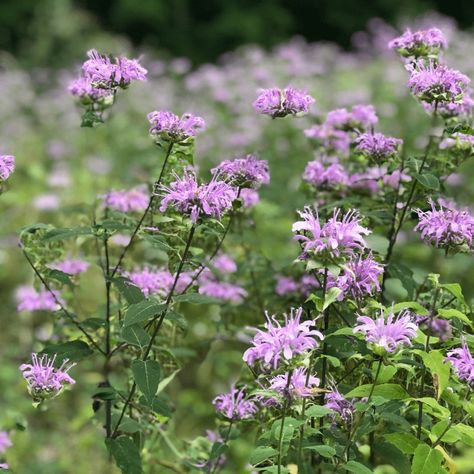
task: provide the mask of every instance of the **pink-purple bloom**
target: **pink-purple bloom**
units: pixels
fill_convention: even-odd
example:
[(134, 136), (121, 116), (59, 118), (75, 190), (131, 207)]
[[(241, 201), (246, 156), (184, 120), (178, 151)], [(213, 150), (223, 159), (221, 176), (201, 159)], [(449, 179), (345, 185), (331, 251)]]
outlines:
[(462, 150), (466, 150), (474, 154), (474, 135), (470, 135), (462, 133), (455, 133), (450, 136), (444, 139), (440, 142), (439, 147), (441, 149), (449, 149), (456, 148)]
[(192, 137), (194, 137), (205, 129), (205, 122), (203, 118), (194, 115), (190, 113), (185, 113), (180, 117), (168, 111), (153, 111), (148, 114), (147, 117), (151, 125), (151, 127), (149, 131), (151, 135), (166, 141), (176, 142), (176, 143), (184, 141)]
[(232, 283), (213, 280), (209, 280), (205, 281), (200, 281), (199, 286), (199, 293), (222, 301), (238, 304), (242, 302), (247, 297), (247, 291), (240, 286)]
[(343, 187), (348, 185), (349, 181), (349, 175), (343, 166), (337, 162), (326, 165), (326, 164), (319, 160), (314, 160), (307, 163), (306, 167), (303, 174), (303, 180), (312, 185), (318, 188), (326, 188), (331, 189), (337, 187)]
[(275, 293), (281, 296), (291, 294), (300, 294), (307, 297), (309, 293), (316, 288), (319, 288), (319, 283), (315, 277), (311, 275), (303, 275), (299, 281), (293, 278), (281, 275), (278, 275), (276, 279), (277, 281), (275, 288)]
[(22, 364), (20, 367), (23, 377), (28, 383), (29, 390), (32, 396), (36, 399), (40, 399), (51, 398), (59, 394), (66, 385), (71, 385), (75, 384), (75, 380), (71, 378), (68, 372), (75, 364), (69, 364), (66, 358), (57, 369), (54, 365), (56, 358), (56, 354), (51, 358), (46, 355), (40, 355), (32, 353), (32, 364)]
[(76, 275), (84, 272), (88, 269), (89, 263), (83, 260), (79, 259), (66, 259), (66, 260), (55, 262), (49, 265), (50, 268), (55, 269), (67, 274), (72, 275)]
[[(157, 295), (163, 298), (169, 294), (173, 285), (175, 277), (168, 269), (154, 269), (147, 267), (141, 269), (137, 268), (130, 272), (124, 274), (130, 281), (142, 291), (145, 296)], [(192, 280), (192, 275), (187, 272), (182, 272), (179, 276), (175, 289), (178, 294), (185, 290)]]
[[(30, 312), (37, 311), (57, 311), (59, 308), (54, 296), (48, 290), (36, 290), (32, 287), (28, 286), (20, 286), (16, 291), (15, 295), (17, 303), (17, 309), (19, 312), (26, 311)], [(59, 293), (54, 289), (53, 291), (59, 300)]]
[(193, 171), (187, 170), (182, 177), (175, 175), (175, 181), (171, 182), (169, 186), (161, 186), (159, 192), (162, 197), (160, 211), (165, 212), (169, 206), (173, 207), (179, 212), (190, 216), (192, 222), (196, 223), (200, 216), (212, 217), (219, 220), (232, 206), (233, 201), (236, 199), (237, 195), (236, 189), (227, 182), (219, 180), (218, 176), (215, 174), (209, 183), (198, 185), (196, 174)]
[(461, 347), (448, 351), (447, 354), (446, 360), (451, 363), (457, 375), (460, 380), (466, 382), (470, 385), (474, 385), (474, 359), (466, 342), (464, 338), (462, 340)]
[(231, 160), (226, 160), (222, 162), (216, 167), (211, 170), (212, 175), (218, 174), (223, 178), (231, 182), (236, 186), (241, 187), (250, 187), (255, 188), (262, 184), (267, 184), (270, 182), (270, 178), (267, 161), (258, 159), (253, 155), (249, 154), (244, 157)]
[(260, 201), (260, 197), (258, 191), (254, 189), (249, 188), (245, 188), (240, 190), (240, 198), (242, 199), (243, 203), (243, 207), (247, 209), (256, 206)]
[(378, 163), (391, 157), (397, 153), (399, 147), (403, 144), (403, 140), (386, 136), (381, 133), (363, 133), (356, 138), (356, 149), (369, 158), (373, 159), (374, 161)]
[(320, 379), (311, 375), (308, 376), (306, 369), (301, 367), (293, 370), (288, 384), (289, 373), (280, 374), (270, 379), (269, 384), (270, 389), (274, 390), (280, 393), (283, 397), (292, 399), (295, 398), (305, 398), (314, 396), (314, 388), (318, 387), (320, 383)]
[(126, 87), (133, 81), (146, 81), (147, 70), (141, 66), (137, 59), (129, 59), (125, 57), (119, 57), (112, 59), (108, 56), (103, 55), (92, 49), (87, 54), (89, 59), (84, 62), (82, 68), (85, 78), (90, 80), (94, 87), (109, 89), (117, 87)]
[(13, 446), (13, 444), (7, 431), (0, 431), (0, 454), (1, 454), (5, 453), (7, 449)]
[(437, 54), (440, 49), (445, 49), (447, 46), (447, 41), (441, 30), (437, 28), (430, 28), (427, 30), (422, 30), (414, 32), (408, 29), (400, 36), (390, 41), (388, 45), (389, 48), (398, 51), (401, 56), (406, 57), (411, 57), (432, 56)]
[(311, 208), (305, 206), (304, 211), (297, 211), (302, 219), (294, 223), (292, 229), (295, 234), (295, 239), (300, 242), (303, 250), (302, 258), (306, 258), (310, 254), (316, 254), (325, 256), (332, 259), (351, 256), (357, 251), (363, 250), (366, 246), (364, 235), (368, 235), (372, 232), (361, 225), (361, 217), (357, 211), (352, 210), (341, 216), (341, 209), (334, 209), (333, 215), (326, 223), (321, 224), (318, 214), (313, 212)]
[(11, 155), (0, 155), (0, 182), (2, 181), (6, 181), (9, 177), (14, 171), (15, 167), (15, 157)]
[(339, 129), (367, 129), (372, 127), (377, 124), (378, 120), (375, 108), (371, 105), (358, 104), (353, 106), (351, 112), (350, 112), (345, 108), (336, 109), (328, 112), (325, 125)]
[(434, 202), (430, 200), (431, 209), (427, 211), (417, 210), (419, 221), (414, 230), (421, 232), (421, 238), (431, 245), (448, 249), (463, 250), (472, 251), (474, 234), (474, 218), (468, 210), (460, 210), (450, 203), (444, 200), (438, 200), (439, 209), (436, 208)]
[(269, 115), (273, 118), (282, 117), (289, 115), (303, 114), (308, 112), (311, 105), (315, 102), (314, 98), (309, 95), (304, 91), (289, 86), (282, 90), (278, 88), (264, 89), (260, 90), (257, 98), (253, 104), (255, 111), (261, 114)]
[(406, 66), (411, 75), (408, 82), (408, 86), (414, 96), (423, 101), (429, 103), (441, 104), (446, 103), (455, 103), (460, 101), (470, 81), (467, 76), (456, 70), (449, 68), (445, 65), (431, 61), (427, 64), (421, 61), (410, 64)]
[(387, 352), (388, 353), (394, 353), (402, 346), (412, 346), (411, 340), (416, 336), (418, 327), (409, 312), (405, 311), (400, 313), (395, 317), (391, 311), (386, 318), (382, 311), (376, 320), (366, 316), (358, 316), (357, 320), (359, 324), (353, 328), (354, 333), (360, 332), (364, 335), (367, 342), (373, 346), (374, 352), (379, 353)]
[(324, 406), (329, 409), (330, 409), (334, 412), (331, 416), (334, 423), (338, 414), (345, 423), (350, 422), (353, 417), (355, 409), (352, 403), (343, 396), (337, 389), (338, 388), (333, 387), (331, 392), (325, 394), (325, 402)]
[(71, 94), (81, 100), (84, 104), (88, 104), (92, 102), (96, 102), (101, 100), (105, 101), (108, 97), (113, 102), (113, 92), (111, 89), (94, 87), (92, 84), (91, 80), (82, 76), (75, 79), (69, 83), (68, 90)]
[(349, 152), (351, 141), (351, 135), (346, 131), (337, 129), (334, 127), (327, 124), (322, 124), (320, 125), (315, 125), (310, 128), (305, 130), (304, 132), (307, 137), (317, 140), (326, 150), (335, 152), (345, 156)]
[(143, 211), (147, 208), (150, 199), (149, 195), (144, 188), (138, 187), (129, 190), (111, 191), (104, 196), (103, 197), (103, 205), (109, 208), (117, 211), (126, 213), (131, 212), (139, 212)]
[(246, 350), (243, 356), (243, 360), (249, 364), (253, 364), (259, 360), (264, 366), (269, 366), (276, 369), (282, 361), (288, 361), (295, 357), (319, 346), (317, 339), (322, 340), (325, 338), (319, 331), (310, 328), (314, 327), (314, 320), (301, 322), (302, 308), (296, 309), (292, 308), (290, 315), (285, 314), (285, 320), (283, 326), (276, 318), (274, 314), (271, 318), (266, 312), (266, 321), (264, 330), (257, 329), (257, 332), (252, 341), (253, 346)]
[(245, 398), (245, 387), (239, 390), (233, 386), (230, 392), (218, 395), (212, 402), (217, 412), (219, 413), (229, 420), (241, 420), (251, 418), (259, 410), (253, 400)]

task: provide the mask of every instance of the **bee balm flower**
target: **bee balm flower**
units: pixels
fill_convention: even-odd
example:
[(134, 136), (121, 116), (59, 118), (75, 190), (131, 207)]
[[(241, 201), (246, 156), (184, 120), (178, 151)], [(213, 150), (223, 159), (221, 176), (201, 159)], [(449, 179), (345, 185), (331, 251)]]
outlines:
[(470, 385), (474, 385), (474, 359), (467, 345), (465, 340), (463, 338), (461, 347), (450, 351), (448, 351), (446, 360), (451, 363), (459, 379), (466, 382)]
[(304, 91), (296, 89), (292, 87), (288, 87), (282, 90), (277, 88), (265, 89), (261, 90), (258, 97), (253, 104), (255, 111), (261, 114), (268, 115), (273, 118), (282, 117), (289, 115), (303, 114), (308, 112), (310, 105), (315, 102), (314, 98), (309, 95)]
[(257, 411), (257, 407), (253, 401), (245, 398), (245, 387), (239, 390), (232, 386), (231, 392), (218, 395), (212, 402), (217, 412), (221, 414), (226, 418), (230, 420), (240, 420), (252, 417)]
[(6, 181), (13, 172), (15, 168), (15, 157), (11, 155), (0, 155), (0, 182), (2, 181)]

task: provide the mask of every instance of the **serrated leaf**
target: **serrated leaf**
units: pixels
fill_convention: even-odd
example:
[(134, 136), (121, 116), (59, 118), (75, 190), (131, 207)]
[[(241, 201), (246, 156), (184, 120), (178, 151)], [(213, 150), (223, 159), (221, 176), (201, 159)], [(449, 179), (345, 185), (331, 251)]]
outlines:
[(329, 289), (326, 293), (322, 309), (323, 311), (336, 301), (340, 295), (342, 291), (340, 288), (334, 287)]
[(132, 362), (132, 371), (134, 379), (138, 387), (143, 394), (149, 404), (152, 404), (159, 385), (161, 374), (161, 370), (160, 365), (157, 361), (151, 360), (144, 361), (140, 360), (136, 360)]
[[(120, 425), (117, 429), (122, 432), (129, 433), (135, 433), (141, 431), (142, 427), (138, 422), (124, 415), (121, 420)], [(112, 414), (112, 426), (116, 427), (121, 415), (117, 413)]]
[(323, 457), (330, 458), (336, 455), (336, 451), (332, 446), (322, 445), (317, 445), (315, 446), (305, 446), (304, 449), (313, 450), (315, 451)]
[(124, 297), (128, 304), (135, 304), (141, 301), (145, 300), (145, 296), (140, 289), (136, 286), (129, 280), (125, 278), (121, 277), (117, 277), (112, 280), (114, 285), (123, 297)]
[(413, 454), (418, 446), (422, 442), (410, 433), (402, 433), (398, 432), (384, 435), (385, 440), (398, 448), (402, 452), (406, 454)]
[(452, 283), (448, 284), (440, 284), (439, 287), (445, 289), (453, 295), (457, 300), (463, 304), (466, 304), (464, 296), (462, 291), (462, 287), (457, 283)]
[(306, 413), (307, 417), (316, 418), (320, 418), (328, 415), (332, 413), (332, 410), (320, 405), (313, 405), (308, 408), (307, 407)]
[(460, 424), (455, 425), (457, 431), (460, 435), (461, 441), (465, 444), (469, 446), (474, 446), (474, 427), (469, 426), (462, 423), (458, 423)]
[(361, 463), (352, 460), (342, 466), (345, 470), (356, 474), (373, 474), (371, 470)]
[(419, 183), (426, 188), (436, 191), (440, 189), (440, 185), (439, 181), (437, 177), (430, 173), (422, 173), (424, 174), (419, 174), (415, 177)]
[(278, 454), (277, 450), (271, 447), (264, 446), (260, 446), (255, 448), (250, 455), (249, 462), (253, 465), (257, 465), (268, 459), (272, 458)]
[(54, 345), (50, 345), (46, 347), (42, 350), (40, 354), (45, 354), (51, 356), (57, 355), (56, 361), (59, 363), (66, 359), (73, 361), (78, 361), (92, 354), (93, 352), (90, 348), (88, 344), (81, 340), (75, 340), (64, 343)]
[(159, 303), (155, 300), (149, 299), (130, 305), (126, 312), (123, 322), (123, 327), (131, 326), (141, 322), (147, 321), (157, 316), (165, 309), (166, 305), (161, 303)]
[(436, 474), (439, 472), (443, 459), (443, 455), (438, 451), (429, 447), (428, 445), (423, 443), (418, 446), (415, 451), (412, 463), (412, 474)]
[(117, 438), (107, 438), (105, 441), (107, 447), (110, 453), (123, 474), (142, 474), (143, 472), (139, 449), (135, 443), (128, 436), (120, 436)]
[(420, 355), (422, 358), (424, 363), (431, 373), (433, 378), (433, 382), (436, 389), (436, 397), (439, 401), (441, 395), (448, 385), (449, 381), (450, 373), (450, 365), (445, 362), (445, 356), (439, 351), (433, 351), (433, 350), (428, 353), (422, 352), (420, 350)]
[(74, 228), (69, 228), (53, 229), (47, 232), (42, 238), (43, 241), (49, 242), (53, 241), (62, 240), (66, 238), (73, 237), (88, 235), (92, 235), (92, 229), (89, 227), (76, 227)]
[[(381, 384), (375, 386), (373, 393), (374, 396), (379, 396), (391, 400), (402, 400), (407, 398), (410, 396), (404, 388), (397, 384)], [(346, 398), (355, 398), (368, 397), (372, 388), (372, 384), (366, 384), (355, 388), (345, 395)]]
[(135, 324), (130, 326), (124, 327), (121, 332), (121, 336), (123, 340), (128, 343), (142, 348), (146, 347), (149, 343), (151, 338), (149, 334), (138, 324)]
[(169, 419), (172, 415), (172, 413), (166, 398), (162, 396), (155, 396), (155, 397), (150, 405), (144, 397), (140, 397), (140, 402), (145, 405), (149, 406), (152, 410), (154, 412)]
[(175, 302), (184, 302), (192, 304), (216, 304), (220, 301), (208, 296), (197, 293), (188, 293), (186, 294), (177, 295), (173, 298)]
[(430, 412), (434, 416), (440, 419), (449, 418), (450, 414), (450, 410), (440, 405), (436, 399), (429, 397), (422, 397), (420, 398), (412, 398), (408, 401), (420, 402), (427, 406), (426, 411)]

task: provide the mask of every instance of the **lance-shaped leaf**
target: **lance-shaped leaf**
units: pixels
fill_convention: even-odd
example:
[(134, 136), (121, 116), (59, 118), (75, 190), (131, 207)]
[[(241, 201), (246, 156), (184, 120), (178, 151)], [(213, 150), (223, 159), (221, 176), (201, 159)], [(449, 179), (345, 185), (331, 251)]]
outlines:
[(106, 445), (110, 453), (123, 474), (142, 474), (143, 472), (139, 449), (135, 443), (128, 436), (121, 436), (115, 439), (109, 438), (105, 440)]
[(141, 322), (150, 320), (160, 314), (165, 308), (165, 304), (158, 303), (156, 300), (150, 299), (151, 300), (146, 300), (130, 305), (126, 313), (124, 318), (123, 325), (125, 327), (131, 326)]
[(132, 362), (132, 371), (136, 384), (145, 397), (145, 398), (149, 405), (152, 404), (159, 385), (161, 375), (161, 371), (159, 363), (153, 360), (141, 361), (143, 360), (136, 360)]

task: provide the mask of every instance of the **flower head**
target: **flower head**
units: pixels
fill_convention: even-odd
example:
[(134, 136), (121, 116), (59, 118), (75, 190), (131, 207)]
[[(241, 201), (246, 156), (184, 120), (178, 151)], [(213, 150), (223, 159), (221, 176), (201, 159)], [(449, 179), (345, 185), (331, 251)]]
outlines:
[(168, 141), (178, 143), (194, 137), (205, 129), (205, 122), (203, 118), (194, 115), (190, 113), (185, 113), (180, 117), (168, 111), (153, 111), (148, 114), (147, 117), (151, 125), (151, 127), (149, 131), (152, 136)]
[(124, 57), (117, 57), (112, 60), (109, 56), (101, 55), (97, 50), (93, 49), (87, 53), (89, 59), (85, 61), (82, 67), (85, 79), (89, 79), (94, 87), (109, 89), (117, 87), (126, 87), (133, 81), (146, 81), (147, 70), (140, 65), (137, 59), (128, 59)]
[(110, 105), (113, 101), (113, 92), (111, 89), (94, 87), (89, 79), (82, 76), (75, 79), (69, 83), (68, 90), (71, 94), (81, 100), (84, 104), (88, 104), (92, 102), (96, 102), (102, 100), (104, 103), (108, 97), (109, 99)]
[(149, 203), (149, 195), (143, 188), (139, 187), (128, 190), (112, 191), (103, 196), (103, 205), (117, 211), (126, 213), (129, 212), (137, 212), (144, 211), (147, 207)]
[(304, 91), (296, 89), (292, 87), (288, 87), (282, 90), (278, 88), (262, 89), (259, 93), (259, 95), (253, 104), (255, 111), (261, 114), (269, 115), (273, 118), (299, 114), (307, 113), (311, 104), (315, 102), (314, 98), (309, 95)]
[(317, 140), (323, 148), (330, 152), (338, 153), (344, 156), (348, 154), (349, 152), (351, 141), (351, 135), (346, 131), (337, 129), (325, 123), (321, 125), (315, 125), (310, 128), (305, 130), (304, 132), (307, 137)]
[(199, 287), (199, 293), (209, 296), (209, 297), (228, 302), (237, 304), (242, 302), (247, 295), (247, 291), (238, 285), (227, 282), (213, 280), (201, 281)]
[(373, 159), (374, 161), (378, 163), (389, 158), (397, 153), (398, 149), (402, 144), (404, 140), (386, 136), (381, 133), (362, 133), (356, 140), (356, 149), (369, 158)]
[(84, 272), (89, 268), (89, 263), (83, 260), (79, 259), (66, 259), (66, 260), (55, 262), (49, 265), (50, 268), (55, 269), (67, 274), (72, 275), (76, 275)]
[(318, 160), (308, 162), (303, 174), (303, 180), (318, 188), (322, 187), (330, 189), (337, 187), (343, 187), (347, 185), (349, 181), (349, 177), (347, 172), (343, 166), (338, 162), (329, 164), (327, 166), (322, 162)]
[(24, 379), (28, 382), (28, 387), (31, 394), (35, 400), (43, 400), (48, 398), (52, 398), (58, 395), (66, 385), (71, 385), (75, 384), (75, 380), (70, 377), (68, 373), (71, 368), (77, 364), (69, 364), (66, 358), (58, 368), (54, 367), (56, 355), (51, 358), (46, 355), (40, 355), (32, 353), (32, 364), (22, 364), (19, 371), (22, 371)]
[(378, 118), (376, 114), (375, 108), (371, 105), (358, 104), (353, 106), (350, 113), (346, 108), (336, 109), (328, 112), (325, 125), (339, 129), (345, 129), (349, 130), (356, 129), (361, 129), (363, 130), (374, 126), (378, 122)]
[(6, 181), (13, 172), (15, 168), (15, 157), (11, 155), (0, 155), (0, 182), (2, 181)]
[(314, 326), (314, 321), (308, 321), (300, 322), (302, 312), (302, 308), (292, 309), (290, 316), (285, 314), (285, 321), (282, 326), (276, 319), (275, 316), (269, 317), (268, 312), (266, 315), (267, 321), (265, 324), (265, 330), (258, 330), (252, 341), (253, 347), (246, 350), (243, 356), (243, 360), (249, 364), (260, 361), (265, 365), (275, 368), (279, 365), (282, 359), (289, 361), (294, 357), (318, 346), (318, 342), (316, 338), (323, 341), (324, 336), (317, 330), (310, 328)]
[(447, 46), (447, 41), (441, 30), (434, 28), (429, 28), (431, 29), (412, 32), (408, 28), (401, 36), (394, 39), (389, 42), (388, 47), (397, 51), (402, 57), (419, 57), (436, 56), (440, 49), (445, 49)]
[(391, 311), (386, 319), (382, 311), (380, 315), (376, 320), (366, 316), (358, 316), (357, 320), (359, 324), (353, 328), (354, 333), (360, 332), (364, 335), (367, 342), (373, 346), (374, 352), (381, 354), (386, 353), (394, 353), (403, 345), (411, 346), (411, 341), (416, 335), (418, 327), (413, 321), (409, 312), (401, 312), (396, 318)]
[(182, 178), (175, 174), (176, 179), (168, 186), (162, 186), (160, 189), (162, 198), (161, 202), (160, 211), (164, 213), (169, 206), (173, 207), (179, 212), (189, 215), (192, 220), (195, 224), (200, 216), (206, 216), (220, 219), (226, 211), (230, 209), (237, 194), (235, 188), (225, 181), (220, 181), (215, 174), (209, 183), (200, 185), (197, 182), (197, 177), (193, 171), (187, 170)]
[(334, 411), (335, 412), (331, 415), (334, 423), (336, 420), (337, 415), (339, 415), (343, 421), (347, 423), (351, 421), (353, 417), (355, 409), (351, 402), (344, 397), (344, 396), (340, 394), (336, 387), (333, 387), (331, 392), (325, 394), (325, 407)]
[(259, 160), (253, 155), (250, 154), (244, 157), (231, 160), (226, 160), (220, 163), (217, 167), (212, 169), (211, 172), (213, 175), (218, 174), (230, 181), (236, 186), (243, 187), (257, 187), (261, 184), (268, 184), (270, 181), (270, 177), (268, 169), (268, 162), (265, 160)]
[(229, 255), (225, 254), (221, 254), (216, 256), (212, 262), (213, 267), (221, 273), (226, 274), (235, 273), (237, 270), (237, 264)]
[(470, 385), (474, 385), (474, 359), (468, 347), (464, 338), (463, 337), (461, 347), (448, 351), (446, 359), (447, 361), (451, 362), (455, 372), (460, 380), (466, 382)]
[(383, 266), (376, 261), (370, 253), (367, 257), (358, 256), (357, 258), (353, 257), (343, 266), (343, 273), (336, 278), (328, 285), (331, 287), (336, 287), (342, 290), (341, 297), (348, 295), (355, 299), (360, 299), (367, 295), (371, 295), (376, 291), (380, 291), (380, 285), (379, 278), (384, 272)]
[(462, 98), (470, 79), (466, 76), (458, 71), (441, 64), (430, 61), (428, 65), (421, 61), (418, 61), (406, 66), (411, 75), (408, 82), (408, 86), (414, 96), (423, 101), (429, 103), (441, 104), (459, 102)]
[(285, 397), (292, 398), (304, 398), (314, 396), (314, 388), (318, 387), (320, 383), (320, 379), (311, 375), (308, 376), (306, 368), (295, 368), (291, 374), (290, 382), (288, 383), (289, 373), (280, 374), (270, 379), (269, 384), (270, 388), (278, 392)]
[[(60, 308), (53, 294), (46, 290), (37, 291), (33, 287), (27, 286), (21, 286), (17, 288), (15, 295), (17, 303), (17, 309), (19, 312), (26, 311), (30, 312), (37, 311), (56, 311)], [(59, 300), (59, 293), (53, 289), (55, 295)]]
[(245, 387), (239, 390), (233, 386), (229, 393), (221, 394), (214, 398), (213, 402), (212, 402), (217, 412), (219, 413), (229, 420), (241, 420), (251, 418), (258, 410), (256, 405), (252, 399), (245, 399)]
[(420, 220), (414, 229), (421, 232), (421, 238), (431, 245), (448, 249), (463, 250), (464, 246), (468, 250), (472, 250), (474, 234), (474, 217), (466, 210), (460, 210), (448, 202), (438, 200), (439, 209), (436, 208), (434, 202), (430, 200), (431, 210), (425, 211), (418, 209), (416, 211)]
[(303, 257), (312, 254), (320, 254), (331, 259), (352, 256), (356, 250), (361, 251), (367, 246), (363, 236), (370, 234), (369, 230), (360, 225), (361, 218), (357, 211), (352, 210), (341, 217), (341, 213), (340, 209), (335, 209), (331, 218), (322, 225), (316, 212), (316, 216), (309, 207), (305, 207), (304, 211), (297, 211), (302, 219), (294, 223), (292, 229), (295, 234), (295, 239), (301, 243), (303, 250)]
[(417, 322), (420, 326), (425, 325), (427, 331), (430, 335), (439, 338), (440, 342), (445, 342), (452, 337), (452, 327), (450, 321), (442, 318), (421, 315), (417, 315)]
[(260, 201), (260, 197), (257, 191), (253, 189), (249, 188), (245, 188), (241, 190), (240, 195), (241, 200), (242, 199), (243, 203), (243, 207), (248, 209), (249, 208), (256, 206)]

